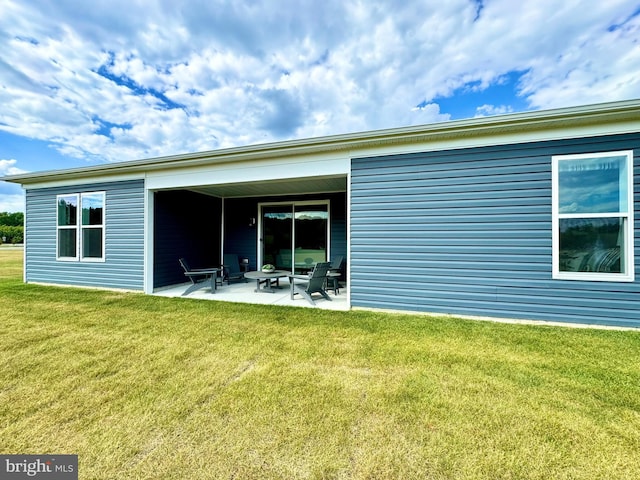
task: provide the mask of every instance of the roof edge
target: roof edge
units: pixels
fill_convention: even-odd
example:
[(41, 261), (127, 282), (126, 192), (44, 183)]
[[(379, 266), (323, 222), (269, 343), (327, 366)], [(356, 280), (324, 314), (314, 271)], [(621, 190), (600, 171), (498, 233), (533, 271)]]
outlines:
[(640, 118), (640, 99), (543, 110), (539, 110), (457, 120), (419, 125), (281, 141), (190, 153), (67, 169), (39, 171), (0, 177), (0, 181), (24, 184), (33, 184), (62, 178), (77, 179), (100, 175), (115, 175), (141, 173), (145, 171), (248, 159), (261, 159), (336, 150), (348, 150), (364, 148), (376, 144), (414, 142), (419, 139), (425, 141), (434, 138), (491, 134), (492, 132), (519, 131), (530, 129), (558, 128), (562, 126), (591, 124), (601, 122), (634, 120)]

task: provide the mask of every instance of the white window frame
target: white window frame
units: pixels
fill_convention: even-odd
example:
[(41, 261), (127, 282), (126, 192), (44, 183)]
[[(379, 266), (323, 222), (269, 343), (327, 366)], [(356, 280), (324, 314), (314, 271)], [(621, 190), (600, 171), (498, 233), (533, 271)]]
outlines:
[[(106, 193), (103, 191), (98, 191), (96, 192), (85, 192), (80, 194), (80, 211), (78, 220), (80, 228), (80, 235), (78, 245), (80, 260), (84, 262), (105, 262), (105, 251), (106, 247), (105, 243), (106, 235), (105, 221), (106, 215)], [(84, 196), (90, 196), (102, 195), (102, 223), (99, 225), (82, 225), (82, 204)], [(82, 254), (83, 250), (83, 242), (84, 232), (87, 230), (97, 229), (99, 228), (102, 230), (101, 241), (102, 248), (101, 257), (86, 257)]]
[[(634, 185), (633, 181), (634, 165), (633, 150), (623, 151), (603, 152), (584, 154), (562, 155), (552, 156), (552, 230), (553, 266), (552, 278), (560, 280), (599, 281), (616, 282), (631, 282), (635, 281), (634, 264)], [(588, 213), (559, 213), (559, 163), (565, 160), (571, 160), (590, 159), (615, 156), (619, 157), (626, 156), (627, 168), (627, 212)], [(560, 271), (560, 234), (559, 227), (561, 219), (580, 218), (611, 218), (616, 217), (625, 219), (625, 246), (623, 268), (625, 273), (589, 272), (572, 272)]]
[[(60, 261), (101, 262), (105, 262), (106, 256), (106, 192), (102, 191), (61, 194), (56, 196), (56, 260)], [(90, 195), (93, 196), (98, 195), (102, 195), (102, 224), (98, 225), (82, 225), (82, 208), (83, 198)], [(58, 203), (60, 198), (69, 197), (76, 196), (77, 208), (76, 225), (58, 226)], [(83, 254), (83, 241), (84, 231), (93, 229), (102, 229), (102, 253), (101, 257), (85, 257)], [(71, 257), (63, 257), (59, 256), (59, 231), (62, 229), (76, 229), (76, 249), (75, 256)]]
[[(55, 213), (56, 217), (56, 260), (61, 261), (79, 261), (79, 249), (78, 242), (79, 234), (78, 219), (81, 214), (80, 211), (80, 195), (77, 193), (60, 194), (56, 196), (56, 208)], [(62, 198), (67, 198), (70, 197), (76, 197), (76, 223), (73, 225), (68, 225), (60, 226), (58, 217), (59, 213), (58, 209), (60, 200)], [(75, 230), (76, 246), (75, 255), (70, 257), (64, 256), (60, 256), (60, 230)]]

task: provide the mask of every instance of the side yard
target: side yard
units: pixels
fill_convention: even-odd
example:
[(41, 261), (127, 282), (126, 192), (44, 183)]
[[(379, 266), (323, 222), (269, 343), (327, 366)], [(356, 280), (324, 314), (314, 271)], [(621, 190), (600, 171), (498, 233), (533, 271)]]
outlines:
[(204, 478), (251, 479), (640, 479), (640, 332), (506, 324), (437, 317), (365, 312), (337, 312), (149, 296), (117, 292), (22, 284), (22, 251), (0, 248), (0, 444), (2, 453), (78, 453), (80, 479), (197, 479)]

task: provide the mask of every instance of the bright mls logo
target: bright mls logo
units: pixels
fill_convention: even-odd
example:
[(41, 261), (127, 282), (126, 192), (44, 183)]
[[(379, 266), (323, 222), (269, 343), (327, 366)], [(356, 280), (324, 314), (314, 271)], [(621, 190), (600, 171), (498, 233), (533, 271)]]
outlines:
[(77, 455), (0, 455), (0, 480), (44, 479), (51, 480), (78, 480), (78, 459)]

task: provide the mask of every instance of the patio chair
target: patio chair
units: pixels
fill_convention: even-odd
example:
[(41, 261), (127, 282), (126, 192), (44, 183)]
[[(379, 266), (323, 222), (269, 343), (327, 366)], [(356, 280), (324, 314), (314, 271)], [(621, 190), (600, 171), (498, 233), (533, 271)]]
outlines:
[(184, 271), (185, 276), (187, 276), (191, 282), (191, 284), (181, 296), (185, 296), (199, 289), (209, 287), (211, 288), (211, 293), (215, 293), (218, 284), (221, 284), (221, 278), (218, 277), (218, 273), (222, 270), (218, 268), (198, 269), (191, 269), (185, 258), (180, 258), (179, 262)]
[[(345, 256), (336, 256), (331, 263), (330, 266), (327, 279), (327, 289), (333, 290), (336, 296), (339, 292), (339, 281), (342, 275), (342, 264)], [(328, 286), (331, 285), (331, 287)]]
[(226, 281), (229, 286), (231, 281), (241, 281), (248, 282), (244, 275), (244, 271), (241, 270), (239, 256), (235, 254), (223, 254), (223, 263), (222, 267), (223, 271), (222, 276), (222, 282)]
[(335, 272), (340, 272), (341, 274), (342, 264), (344, 260), (344, 256), (340, 255), (335, 257), (334, 258), (331, 263), (330, 267), (330, 271)]
[[(315, 302), (311, 295), (318, 293), (327, 300), (332, 301), (329, 295), (325, 290), (325, 285), (327, 278), (327, 273), (329, 270), (331, 263), (329, 262), (321, 262), (316, 264), (312, 271), (307, 275), (289, 275), (289, 279), (291, 284), (291, 299), (293, 300), (295, 294), (299, 294), (304, 297), (307, 301), (315, 306)], [(295, 283), (295, 280), (304, 280), (304, 283)]]

